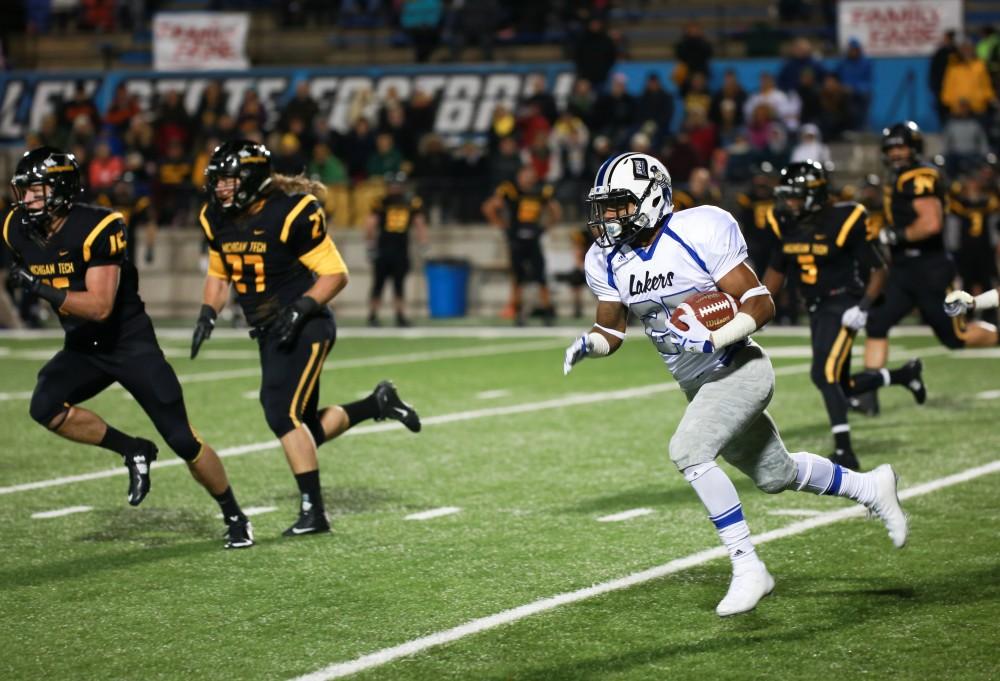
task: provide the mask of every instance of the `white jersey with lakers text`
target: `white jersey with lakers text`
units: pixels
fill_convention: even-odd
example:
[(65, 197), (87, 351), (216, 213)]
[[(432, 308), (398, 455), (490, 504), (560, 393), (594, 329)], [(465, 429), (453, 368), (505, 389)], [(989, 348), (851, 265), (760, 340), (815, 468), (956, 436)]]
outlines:
[(686, 389), (699, 385), (710, 375), (729, 366), (733, 353), (747, 343), (742, 342), (708, 353), (682, 352), (672, 341), (665, 323), (677, 306), (693, 293), (719, 290), (716, 282), (747, 259), (747, 246), (737, 223), (730, 213), (714, 206), (701, 206), (668, 215), (654, 239), (647, 247), (618, 246), (605, 249), (593, 244), (587, 254), (585, 264), (587, 282), (599, 300), (624, 303), (643, 323), (645, 331), (677, 381)]

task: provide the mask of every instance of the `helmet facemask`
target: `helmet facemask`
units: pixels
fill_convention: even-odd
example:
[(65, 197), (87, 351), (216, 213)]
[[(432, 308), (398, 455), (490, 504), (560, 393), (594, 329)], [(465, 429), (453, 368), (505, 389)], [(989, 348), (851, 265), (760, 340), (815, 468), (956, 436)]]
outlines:
[[(271, 182), (269, 154), (261, 145), (252, 145), (248, 143), (239, 149), (240, 143), (228, 143), (217, 148), (205, 170), (206, 184), (210, 201), (228, 214), (237, 214), (245, 210), (258, 199)], [(227, 178), (236, 179), (230, 198), (224, 203), (218, 195), (218, 186), (220, 181)]]
[[(657, 209), (664, 200), (663, 194), (670, 191), (670, 181), (668, 176), (657, 168), (653, 173), (642, 196), (637, 197), (630, 189), (618, 188), (603, 191), (592, 189), (586, 201), (589, 211), (588, 227), (598, 246), (604, 248), (629, 244), (657, 226), (650, 220), (648, 208)], [(655, 188), (660, 188), (664, 191), (651, 199), (650, 196)], [(643, 205), (645, 201), (652, 201), (651, 207)]]
[[(42, 244), (48, 237), (48, 232), (53, 219), (67, 215), (80, 188), (79, 171), (73, 156), (48, 148), (41, 148), (25, 154), (15, 171), (10, 184), (16, 204), (23, 212), (22, 222), (28, 227), (28, 234), (34, 240)], [(31, 201), (27, 200), (29, 190), (33, 194)]]

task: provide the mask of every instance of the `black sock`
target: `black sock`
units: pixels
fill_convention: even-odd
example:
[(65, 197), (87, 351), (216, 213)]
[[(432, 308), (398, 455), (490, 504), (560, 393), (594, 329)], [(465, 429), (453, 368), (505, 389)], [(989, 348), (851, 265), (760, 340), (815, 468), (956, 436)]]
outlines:
[(913, 377), (911, 369), (904, 367), (889, 370), (890, 385), (906, 385)]
[(219, 505), (220, 509), (227, 524), (239, 521), (246, 520), (246, 517), (242, 511), (230, 486), (225, 491), (217, 495), (212, 495)]
[(341, 405), (347, 416), (351, 427), (365, 420), (375, 418), (380, 415), (380, 409), (374, 393), (361, 400), (347, 404)]
[(866, 370), (856, 374), (851, 377), (851, 395), (856, 396), (883, 387), (884, 382), (879, 370)]
[(324, 509), (324, 506), (321, 493), (319, 470), (315, 470), (294, 475), (300, 491), (302, 505), (304, 509), (307, 503), (312, 505), (310, 507), (321, 513)]
[(139, 440), (120, 431), (109, 425), (107, 425), (106, 433), (98, 446), (116, 452), (124, 457), (125, 455), (135, 451), (139, 446)]
[(849, 430), (845, 430), (841, 432), (834, 432), (833, 434), (835, 442), (835, 449), (839, 452), (853, 452)]

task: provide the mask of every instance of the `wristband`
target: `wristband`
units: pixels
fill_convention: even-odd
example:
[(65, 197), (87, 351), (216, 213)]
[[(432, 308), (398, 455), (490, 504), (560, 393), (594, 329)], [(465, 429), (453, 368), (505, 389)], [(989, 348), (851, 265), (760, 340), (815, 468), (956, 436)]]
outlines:
[(1000, 292), (995, 288), (974, 297), (975, 310), (990, 309), (1000, 307)]
[(588, 354), (599, 357), (610, 355), (610, 346), (608, 340), (601, 334), (596, 332), (592, 332), (587, 335)]
[(67, 290), (57, 288), (44, 284), (39, 284), (36, 291), (36, 295), (52, 304), (52, 305), (58, 312), (64, 303), (67, 296)]
[(711, 341), (717, 350), (744, 339), (757, 330), (757, 321), (750, 315), (743, 312), (738, 312), (734, 319), (710, 334)]

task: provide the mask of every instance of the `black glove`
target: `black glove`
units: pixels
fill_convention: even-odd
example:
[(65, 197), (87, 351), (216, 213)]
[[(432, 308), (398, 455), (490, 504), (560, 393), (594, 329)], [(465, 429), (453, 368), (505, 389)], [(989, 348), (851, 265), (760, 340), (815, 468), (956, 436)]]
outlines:
[(38, 278), (20, 265), (14, 265), (10, 271), (10, 279), (14, 286), (18, 286), (27, 291), (51, 303), (55, 309), (59, 310), (65, 301), (67, 294), (65, 290), (56, 288), (44, 283)]
[(904, 230), (898, 230), (891, 228), (883, 228), (879, 234), (879, 241), (884, 245), (892, 247), (906, 241), (905, 233)]
[(319, 303), (309, 296), (303, 296), (289, 306), (282, 309), (270, 327), (269, 334), (277, 339), (279, 347), (286, 348), (294, 344), (302, 328), (310, 317), (314, 315), (320, 308)]
[(211, 305), (203, 304), (197, 321), (192, 340), (191, 351), (191, 360), (196, 357), (202, 344), (205, 340), (209, 339), (214, 328), (217, 316), (216, 312)]

